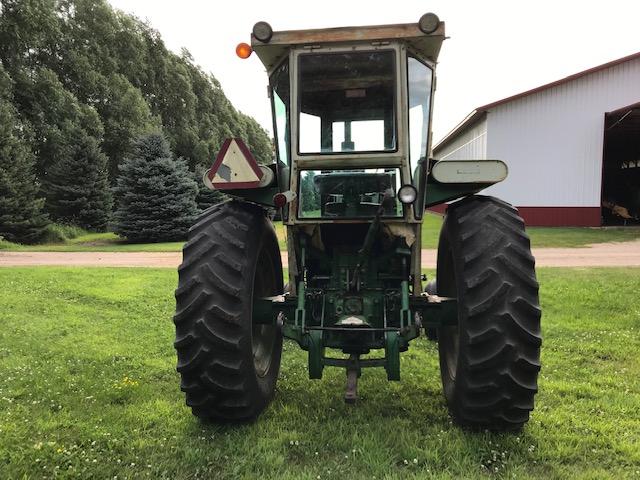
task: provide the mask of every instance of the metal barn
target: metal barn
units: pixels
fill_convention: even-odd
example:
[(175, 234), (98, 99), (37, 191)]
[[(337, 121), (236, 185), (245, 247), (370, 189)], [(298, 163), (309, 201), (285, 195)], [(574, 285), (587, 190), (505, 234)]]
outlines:
[(620, 224), (637, 223), (640, 216), (640, 52), (478, 108), (477, 108), (433, 148), (434, 157), (441, 160), (474, 159), (501, 159), (509, 165), (509, 175), (506, 181), (486, 189), (483, 193), (500, 197), (517, 206), (528, 225), (567, 226), (599, 226), (605, 224)]

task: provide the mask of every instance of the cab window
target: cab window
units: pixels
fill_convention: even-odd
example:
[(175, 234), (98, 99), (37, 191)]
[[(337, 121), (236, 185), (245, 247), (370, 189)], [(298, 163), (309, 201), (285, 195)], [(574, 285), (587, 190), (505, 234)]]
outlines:
[(299, 218), (346, 218), (373, 217), (382, 206), (384, 217), (400, 217), (403, 213), (402, 206), (396, 197), (395, 193), (400, 186), (400, 173), (398, 169), (392, 168), (368, 168), (364, 169), (332, 170), (304, 170), (300, 173)]
[(315, 54), (307, 54), (299, 56), (299, 154), (327, 154), (365, 152), (382, 152), (395, 151), (397, 147), (395, 100), (395, 52), (390, 50), (377, 51)]
[(285, 164), (289, 164), (289, 142), (290, 94), (289, 61), (287, 60), (270, 76), (270, 83), (272, 94), (272, 105), (274, 121), (274, 127), (278, 159)]
[(408, 71), (409, 122), (409, 155), (412, 175), (416, 175), (415, 174), (419, 159), (424, 159), (427, 154), (427, 149), (429, 137), (429, 123), (431, 104), (431, 100), (432, 78), (433, 74), (430, 68), (415, 58), (408, 57), (407, 67)]

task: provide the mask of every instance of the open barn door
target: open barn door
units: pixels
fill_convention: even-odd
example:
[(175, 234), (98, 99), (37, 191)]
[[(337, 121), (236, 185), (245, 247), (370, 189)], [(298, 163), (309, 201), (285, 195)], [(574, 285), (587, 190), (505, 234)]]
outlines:
[(624, 108), (605, 114), (602, 190), (602, 212), (604, 225), (631, 225), (640, 223), (640, 102)]

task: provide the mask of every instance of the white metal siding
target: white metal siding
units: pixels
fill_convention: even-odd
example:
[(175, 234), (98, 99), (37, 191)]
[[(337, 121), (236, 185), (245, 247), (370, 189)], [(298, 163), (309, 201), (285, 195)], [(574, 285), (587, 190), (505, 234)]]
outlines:
[(464, 131), (456, 138), (438, 152), (436, 158), (440, 160), (463, 160), (467, 159), (478, 160), (487, 158), (487, 124), (486, 115), (480, 121)]
[[(488, 132), (486, 150), (488, 157), (505, 161), (509, 167), (509, 176), (506, 181), (487, 189), (487, 193), (498, 196), (518, 206), (577, 206), (596, 207), (600, 205), (604, 114), (640, 101), (640, 58), (607, 69), (596, 72), (561, 85), (497, 106), (487, 114), (486, 128)], [(465, 132), (460, 135), (460, 139), (466, 136)], [(453, 143), (459, 144), (457, 138)]]

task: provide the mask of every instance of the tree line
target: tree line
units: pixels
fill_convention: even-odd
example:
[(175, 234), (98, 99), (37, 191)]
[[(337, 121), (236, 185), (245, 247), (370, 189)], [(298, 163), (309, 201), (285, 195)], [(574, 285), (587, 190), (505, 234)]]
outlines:
[[(218, 81), (200, 68), (185, 49), (179, 56), (166, 48), (158, 32), (137, 18), (114, 9), (104, 0), (3, 0), (0, 4), (0, 236), (11, 241), (36, 243), (51, 222), (71, 224), (95, 231), (104, 231), (113, 220), (123, 217), (117, 212), (125, 195), (121, 188), (128, 180), (117, 180), (122, 175), (152, 176), (173, 169), (177, 182), (189, 192), (189, 209), (196, 203), (200, 210), (216, 198), (194, 185), (226, 137), (242, 137), (260, 163), (270, 161), (273, 147), (266, 131), (252, 118), (236, 110), (225, 96)], [(164, 170), (125, 167), (125, 163), (144, 157), (150, 164), (149, 149), (162, 159)], [(191, 184), (176, 178), (181, 176), (189, 176)], [(169, 179), (155, 179), (168, 185)]]

